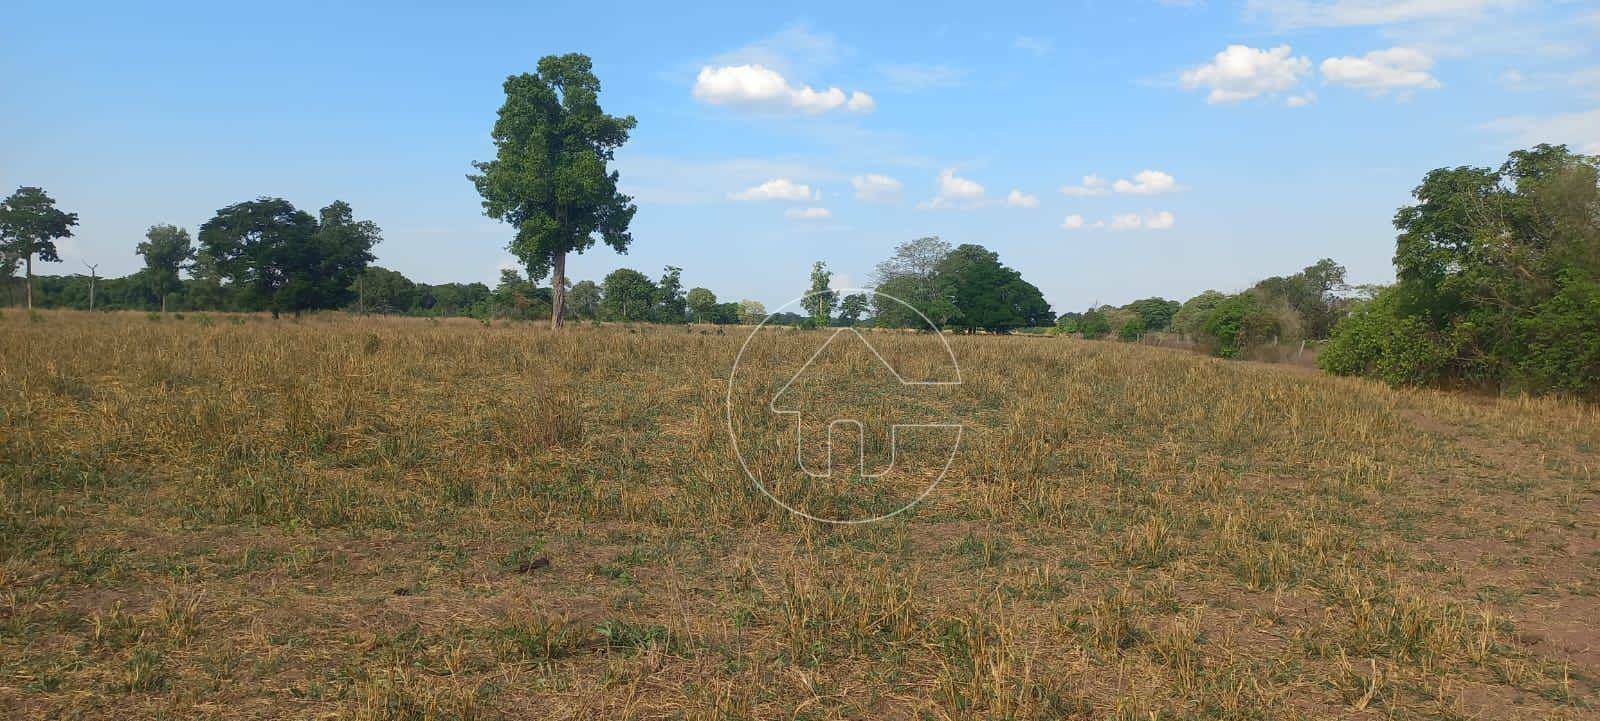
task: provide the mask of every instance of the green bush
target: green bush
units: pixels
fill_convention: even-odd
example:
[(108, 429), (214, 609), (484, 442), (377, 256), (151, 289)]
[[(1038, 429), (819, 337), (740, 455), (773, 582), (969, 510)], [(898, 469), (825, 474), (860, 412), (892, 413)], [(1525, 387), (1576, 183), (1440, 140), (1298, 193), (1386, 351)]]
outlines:
[(1123, 324), (1118, 331), (1118, 338), (1123, 341), (1128, 342), (1137, 342), (1146, 334), (1146, 326), (1145, 321), (1140, 317), (1136, 316)]
[(1111, 326), (1106, 314), (1098, 310), (1092, 310), (1083, 314), (1078, 323), (1078, 330), (1085, 339), (1102, 339), (1111, 333)]
[(1225, 358), (1240, 358), (1248, 348), (1266, 343), (1280, 331), (1276, 314), (1254, 294), (1247, 292), (1227, 297), (1219, 302), (1207, 315), (1199, 330), (1197, 340), (1208, 347), (1214, 355)]
[(1335, 326), (1331, 338), (1318, 354), (1318, 364), (1323, 370), (1340, 375), (1360, 375), (1374, 377), (1396, 385), (1417, 385), (1437, 382), (1454, 356), (1453, 347), (1418, 318), (1399, 314), (1399, 293), (1393, 288), (1386, 288), (1375, 298), (1362, 304)]
[(1560, 280), (1557, 292), (1530, 317), (1518, 319), (1517, 329), (1523, 348), (1516, 363), (1511, 384), (1519, 389), (1543, 390), (1570, 395), (1593, 393), (1600, 384), (1600, 283), (1567, 271)]
[(1375, 376), (1392, 383), (1470, 385), (1507, 392), (1545, 393), (1600, 398), (1600, 196), (1600, 158), (1571, 153), (1565, 146), (1538, 145), (1535, 149), (1513, 152), (1500, 169), (1461, 167), (1432, 170), (1413, 192), (1416, 202), (1397, 211), (1396, 284), (1339, 323), (1319, 362), (1329, 372)]

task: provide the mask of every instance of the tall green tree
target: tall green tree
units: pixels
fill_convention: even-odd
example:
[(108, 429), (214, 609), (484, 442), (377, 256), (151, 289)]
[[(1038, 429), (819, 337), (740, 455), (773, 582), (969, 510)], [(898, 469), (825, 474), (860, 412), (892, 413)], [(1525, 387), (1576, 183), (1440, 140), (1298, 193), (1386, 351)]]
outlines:
[(522, 262), (534, 282), (553, 272), (552, 327), (560, 328), (564, 320), (566, 254), (584, 252), (599, 239), (622, 254), (633, 240), (628, 228), (636, 209), (631, 198), (617, 190), (618, 173), (608, 169), (616, 148), (624, 144), (637, 121), (632, 116), (620, 117), (604, 114), (598, 102), (600, 83), (587, 56), (578, 54), (544, 56), (538, 63), (536, 73), (509, 76), (503, 86), (506, 98), (491, 134), (497, 150), (496, 159), (472, 164), (479, 173), (468, 176), (482, 197), (485, 215), (512, 225), (517, 233), (507, 248)]
[(718, 303), (717, 298), (713, 292), (703, 287), (697, 287), (688, 291), (685, 299), (689, 311), (694, 322), (699, 323), (715, 322), (718, 312)]
[(824, 327), (829, 324), (831, 313), (837, 299), (837, 293), (830, 289), (832, 274), (823, 261), (816, 261), (811, 269), (809, 290), (801, 304), (808, 312), (811, 324), (815, 327)]
[(995, 333), (1005, 333), (1020, 327), (1048, 326), (1054, 323), (1054, 315), (1039, 289), (1021, 278), (1020, 273), (1000, 263), (997, 254), (978, 245), (963, 244), (952, 251), (939, 265), (937, 275), (944, 295), (954, 307), (955, 313), (949, 322), (954, 326), (970, 333), (979, 329)]
[(45, 262), (61, 262), (54, 241), (72, 236), (72, 228), (78, 224), (78, 214), (57, 210), (54, 200), (38, 187), (24, 186), (0, 203), (0, 246), (10, 258), (21, 259), (25, 267), (27, 308), (33, 309), (33, 256)]
[(281, 313), (342, 307), (353, 297), (352, 283), (373, 258), (371, 248), (382, 239), (378, 227), (370, 221), (355, 221), (350, 206), (339, 200), (322, 209), (318, 220), (281, 198), (262, 198), (225, 207), (201, 227), (198, 237), (202, 252), (223, 279), (236, 289), (251, 306), (271, 311), (275, 318)]
[(658, 283), (654, 314), (656, 322), (673, 324), (687, 322), (687, 306), (681, 280), (681, 268), (669, 265), (665, 267), (662, 277)]
[(136, 253), (144, 257), (145, 267), (142, 272), (150, 289), (159, 299), (161, 311), (166, 313), (168, 296), (182, 287), (179, 276), (180, 269), (194, 258), (195, 252), (190, 235), (186, 229), (169, 224), (156, 224), (147, 229), (146, 240), (137, 245)]
[(642, 273), (632, 269), (620, 268), (607, 275), (602, 281), (600, 306), (602, 315), (606, 320), (625, 321), (647, 321), (651, 319), (657, 297), (657, 290), (654, 282)]
[(889, 327), (927, 329), (930, 322), (937, 327), (947, 322), (955, 310), (944, 293), (937, 275), (939, 266), (951, 252), (951, 245), (936, 236), (927, 236), (899, 244), (891, 257), (877, 264), (873, 276), (875, 294), (872, 299), (874, 324)]
[(1396, 211), (1396, 282), (1337, 325), (1318, 362), (1329, 372), (1377, 376), (1398, 383), (1468, 383), (1513, 392), (1554, 393), (1600, 399), (1600, 187), (1600, 157), (1572, 153), (1566, 146), (1543, 145), (1513, 152), (1498, 169), (1466, 167), (1441, 168), (1428, 173), (1413, 192), (1416, 202)]
[(417, 285), (400, 272), (377, 266), (367, 266), (358, 277), (354, 288), (356, 296), (357, 308), (364, 312), (375, 312), (380, 314), (407, 313), (416, 305), (419, 295)]

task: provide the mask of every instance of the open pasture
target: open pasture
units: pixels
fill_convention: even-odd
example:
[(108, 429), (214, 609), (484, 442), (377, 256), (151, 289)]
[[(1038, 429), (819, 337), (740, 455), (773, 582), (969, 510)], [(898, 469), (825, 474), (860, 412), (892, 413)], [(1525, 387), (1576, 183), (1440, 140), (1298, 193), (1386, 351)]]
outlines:
[[(950, 472), (920, 506), (884, 522), (848, 528), (789, 515), (751, 485), (731, 449), (723, 411), (729, 369), (746, 329), (579, 325), (555, 334), (540, 324), (321, 316), (273, 321), (263, 316), (23, 313), (0, 316), (0, 715), (7, 718), (692, 719), (1594, 718), (1600, 696), (1600, 411), (1560, 400), (1491, 399), (1414, 390), (1132, 344), (1008, 336), (949, 337), (965, 378), (956, 400), (968, 425)], [(802, 502), (848, 513), (851, 498), (820, 489)], [(808, 354), (823, 332), (795, 331), (777, 340)], [(880, 334), (887, 346), (913, 350), (930, 336)]]

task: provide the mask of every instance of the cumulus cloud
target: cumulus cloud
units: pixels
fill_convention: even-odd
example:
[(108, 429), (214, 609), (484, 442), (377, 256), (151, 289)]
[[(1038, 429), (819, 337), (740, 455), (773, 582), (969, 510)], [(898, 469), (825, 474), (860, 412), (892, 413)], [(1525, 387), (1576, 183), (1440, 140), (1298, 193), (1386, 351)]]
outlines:
[(1073, 230), (1082, 229), (1085, 225), (1085, 221), (1082, 215), (1076, 214), (1069, 214), (1063, 221), (1062, 226), (1064, 229)]
[(1302, 107), (1314, 103), (1317, 98), (1316, 93), (1308, 90), (1304, 93), (1288, 97), (1285, 101), (1286, 106), (1292, 108)]
[(1069, 185), (1060, 187), (1060, 193), (1068, 196), (1079, 197), (1100, 195), (1106, 193), (1106, 180), (1094, 174), (1090, 174), (1083, 177), (1080, 185), (1073, 186)]
[(1143, 170), (1136, 174), (1133, 180), (1119, 179), (1112, 186), (1116, 192), (1127, 194), (1150, 195), (1173, 192), (1179, 189), (1173, 176), (1164, 172), (1156, 170)]
[(750, 201), (779, 200), (798, 201), (813, 198), (813, 192), (809, 185), (795, 183), (786, 178), (776, 178), (739, 192), (730, 193), (728, 197), (733, 200)]
[(1376, 96), (1395, 91), (1404, 96), (1417, 89), (1440, 88), (1440, 83), (1427, 72), (1434, 62), (1427, 53), (1414, 48), (1396, 47), (1390, 49), (1370, 52), (1360, 57), (1349, 56), (1329, 58), (1322, 62), (1320, 68), (1325, 80), (1331, 83), (1367, 90)]
[(1155, 230), (1163, 230), (1172, 228), (1176, 219), (1170, 211), (1160, 211), (1145, 218), (1145, 225), (1148, 229)]
[(785, 211), (785, 217), (792, 220), (816, 220), (831, 218), (831, 213), (828, 209), (820, 207), (809, 207), (807, 208), (791, 208)]
[(864, 175), (851, 177), (851, 183), (855, 190), (855, 198), (870, 202), (885, 202), (897, 199), (900, 195), (903, 185), (900, 181), (891, 177), (874, 173), (869, 173)]
[(930, 209), (956, 206), (963, 207), (974, 207), (982, 203), (985, 190), (983, 186), (975, 181), (957, 176), (954, 168), (947, 168), (939, 173), (939, 191), (935, 197), (917, 204), (919, 208)]
[(1181, 72), (1180, 83), (1186, 89), (1210, 88), (1206, 101), (1213, 104), (1243, 101), (1265, 94), (1273, 94), (1293, 89), (1312, 66), (1309, 58), (1292, 56), (1290, 46), (1282, 45), (1266, 50), (1235, 44), (1216, 54), (1211, 62)]
[(1037, 196), (1024, 193), (1017, 189), (1012, 189), (1006, 199), (1006, 205), (1012, 207), (1035, 208), (1040, 204)]
[(1247, 14), (1263, 18), (1282, 28), (1331, 27), (1367, 25), (1381, 25), (1424, 20), (1442, 20), (1447, 21), (1478, 18), (1488, 10), (1520, 4), (1520, 0), (1338, 0), (1316, 2), (1309, 0), (1249, 0)]
[(869, 112), (876, 106), (869, 94), (858, 91), (848, 94), (836, 86), (819, 91), (808, 85), (795, 87), (782, 74), (763, 65), (748, 64), (721, 67), (703, 66), (692, 89), (693, 97), (710, 104), (778, 111), (794, 111), (809, 114), (818, 114), (842, 108), (857, 112)]

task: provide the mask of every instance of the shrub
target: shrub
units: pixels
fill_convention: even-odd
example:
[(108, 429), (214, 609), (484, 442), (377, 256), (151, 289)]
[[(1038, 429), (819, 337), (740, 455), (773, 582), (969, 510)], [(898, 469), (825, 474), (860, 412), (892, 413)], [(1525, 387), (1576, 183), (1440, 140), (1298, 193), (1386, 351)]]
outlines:
[(1137, 316), (1124, 323), (1118, 331), (1118, 338), (1123, 341), (1128, 342), (1137, 342), (1146, 334), (1146, 325), (1144, 320)]
[(1097, 310), (1089, 310), (1078, 320), (1078, 329), (1085, 339), (1100, 339), (1106, 337), (1111, 331), (1111, 326), (1109, 320), (1104, 312)]
[(1277, 314), (1253, 293), (1247, 292), (1227, 297), (1218, 303), (1207, 315), (1197, 334), (1197, 340), (1207, 347), (1215, 355), (1225, 358), (1240, 358), (1246, 349), (1263, 344), (1281, 332)]
[(1530, 317), (1519, 319), (1517, 328), (1523, 348), (1513, 370), (1512, 384), (1520, 389), (1544, 390), (1567, 395), (1593, 394), (1600, 385), (1600, 283), (1570, 271), (1561, 276), (1557, 292)]
[(1359, 375), (1375, 377), (1392, 384), (1429, 384), (1438, 380), (1455, 353), (1449, 344), (1417, 317), (1399, 314), (1399, 293), (1393, 287), (1382, 290), (1375, 298), (1359, 305), (1333, 329), (1332, 337), (1319, 353), (1318, 364), (1323, 370), (1340, 375)]

